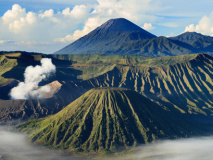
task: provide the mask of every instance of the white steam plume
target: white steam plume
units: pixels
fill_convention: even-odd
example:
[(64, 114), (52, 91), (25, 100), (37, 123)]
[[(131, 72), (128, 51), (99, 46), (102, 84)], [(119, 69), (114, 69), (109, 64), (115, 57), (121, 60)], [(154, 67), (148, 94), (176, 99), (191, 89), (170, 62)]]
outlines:
[(50, 89), (48, 86), (40, 87), (38, 86), (41, 81), (47, 78), (52, 74), (55, 73), (56, 69), (55, 65), (53, 64), (51, 59), (49, 58), (42, 58), (41, 61), (41, 65), (38, 65), (34, 67), (33, 66), (29, 66), (25, 69), (24, 78), (25, 78), (24, 82), (20, 82), (17, 86), (12, 89), (10, 93), (11, 99), (19, 99), (38, 98), (42, 98), (45, 93), (50, 91)]

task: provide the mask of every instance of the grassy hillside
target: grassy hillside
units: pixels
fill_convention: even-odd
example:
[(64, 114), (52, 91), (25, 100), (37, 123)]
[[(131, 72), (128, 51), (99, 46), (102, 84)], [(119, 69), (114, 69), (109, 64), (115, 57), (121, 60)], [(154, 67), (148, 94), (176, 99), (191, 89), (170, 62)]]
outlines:
[(10, 52), (2, 52), (0, 56), (0, 64), (1, 68), (0, 73), (1, 77), (0, 78), (0, 85), (6, 85), (10, 80), (14, 79), (18, 80), (23, 81), (23, 77), (24, 71), (26, 67), (31, 65), (35, 66), (36, 65), (40, 65), (41, 58), (52, 58), (53, 64), (55, 64), (57, 68), (55, 77), (50, 78), (48, 82), (56, 80), (63, 81), (74, 81), (83, 79), (84, 80), (96, 77), (109, 71), (113, 69), (115, 64), (130, 64), (134, 61), (135, 62), (143, 60), (149, 58), (147, 57), (135, 55), (131, 56), (121, 56), (117, 55), (113, 56), (106, 56), (98, 54), (92, 55), (48, 55), (32, 53), (32, 54), (28, 53)]
[(212, 51), (213, 43), (213, 37), (194, 32), (184, 32), (186, 33), (182, 33), (182, 34), (175, 37), (170, 37), (170, 39), (183, 42), (188, 44), (192, 46), (198, 50), (202, 52), (207, 52), (205, 51), (210, 52)]
[(60, 112), (55, 115), (42, 119), (28, 121), (17, 128), (20, 131), (30, 133), (30, 139), (36, 144), (41, 144), (46, 146), (50, 146), (55, 148), (66, 149), (69, 151), (113, 151), (120, 149), (128, 148), (143, 143), (147, 143), (164, 138), (171, 138), (186, 137), (194, 134), (198, 134), (199, 132), (196, 125), (189, 122), (178, 114), (174, 114), (163, 109), (159, 106), (135, 91), (117, 88), (95, 88), (97, 89), (92, 89), (70, 104)]
[(212, 66), (213, 58), (204, 54), (195, 54), (179, 56), (170, 56), (154, 58), (151, 59), (143, 56), (135, 55), (128, 55), (124, 56), (116, 55), (109, 56), (97, 54), (91, 55), (47, 55), (35, 54), (35, 55), (15, 53), (16, 54), (8, 53), (0, 56), (2, 61), (0, 65), (2, 65), (1, 77), (1, 84), (4, 85), (8, 83), (10, 79), (15, 79), (23, 81), (23, 73), (26, 67), (30, 65), (37, 65), (42, 57), (47, 57), (52, 58), (54, 64), (56, 65), (57, 69), (56, 75), (49, 79), (49, 83), (55, 80), (64, 81), (74, 81), (78, 87), (79, 86), (89, 89), (95, 87), (125, 87), (134, 90), (159, 103), (164, 105), (170, 110), (175, 110), (184, 113), (208, 115), (213, 115), (213, 99), (212, 101), (213, 85), (212, 81), (213, 75), (213, 70)]
[(150, 59), (150, 57), (143, 56), (139, 55), (111, 55), (95, 54), (91, 54), (75, 55), (71, 55), (73, 54), (67, 55), (68, 54), (62, 55), (55, 54), (51, 56), (53, 57), (61, 60), (78, 61), (101, 61), (99, 60), (106, 61), (125, 59), (132, 59), (139, 60)]
[(17, 61), (16, 60), (7, 58), (5, 55), (1, 55), (3, 56), (0, 56), (0, 86), (1, 86), (7, 83), (13, 79), (3, 77), (2, 75), (7, 72), (9, 71), (17, 65)]
[(6, 53), (0, 56), (2, 61), (0, 65), (2, 69), (0, 73), (1, 74), (0, 85), (5, 85), (8, 80), (13, 79), (23, 81), (23, 75), (24, 71), (27, 66), (31, 65), (35, 66), (40, 64), (40, 60), (45, 57), (52, 58), (53, 63), (55, 64), (57, 68), (56, 75), (49, 80), (49, 82), (56, 80), (63, 81), (68, 81), (87, 80), (96, 77), (114, 69), (115, 66), (135, 66), (143, 64), (151, 66), (155, 65), (159, 66), (170, 65), (177, 63), (181, 63), (187, 61), (197, 56), (195, 55), (189, 55), (177, 57), (167, 57), (157, 58), (151, 59), (148, 57), (137, 55), (113, 55), (109, 56), (97, 54), (91, 55), (46, 55), (40, 54), (14, 53)]
[(212, 69), (213, 58), (207, 55), (199, 54), (194, 55), (173, 57), (165, 57), (146, 60), (139, 64), (134, 66), (117, 65), (114, 69), (104, 74), (86, 81), (78, 82), (77, 81), (78, 85), (82, 85), (86, 87), (125, 87), (136, 91), (155, 101), (160, 103), (167, 107), (170, 110), (176, 110), (182, 113), (198, 114), (209, 115), (213, 115), (213, 99), (212, 95), (213, 91), (213, 67)]
[(161, 57), (157, 58), (153, 58), (137, 55), (114, 55), (108, 56), (110, 55), (93, 54), (87, 55), (53, 55), (53, 58), (56, 58), (62, 60), (68, 60), (72, 62), (72, 66), (69, 66), (72, 68), (81, 72), (82, 73), (76, 77), (79, 79), (87, 80), (96, 77), (114, 69), (115, 66), (139, 66), (143, 65), (152, 66), (162, 66), (173, 65), (179, 63), (183, 63), (188, 61), (197, 57), (197, 54), (195, 54), (179, 56), (174, 57), (174, 56)]
[[(40, 60), (43, 58), (47, 57), (51, 58), (50, 56), (41, 54), (14, 53), (10, 52), (12, 53), (8, 53), (1, 55), (0, 54), (1, 59), (6, 59), (4, 60), (10, 64), (5, 64), (2, 62), (3, 69), (1, 76), (5, 78), (6, 80), (10, 79), (14, 79), (22, 81), (24, 80), (24, 76), (23, 75), (26, 68), (27, 67), (31, 65), (33, 66), (38, 65), (40, 65)], [(74, 70), (68, 67), (73, 63), (71, 61), (61, 60), (52, 58), (53, 63), (54, 63), (57, 67), (56, 75), (46, 83), (56, 80), (76, 80), (77, 75), (82, 71)], [(1, 83), (4, 84), (5, 82)]]

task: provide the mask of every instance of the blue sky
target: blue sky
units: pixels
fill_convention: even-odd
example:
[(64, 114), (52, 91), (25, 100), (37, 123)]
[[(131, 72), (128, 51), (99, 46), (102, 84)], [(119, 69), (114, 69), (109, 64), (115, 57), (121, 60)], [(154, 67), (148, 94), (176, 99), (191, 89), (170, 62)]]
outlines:
[(196, 0), (147, 0), (95, 0), (16, 0), (0, 0), (0, 50), (10, 51), (11, 50), (19, 50), (32, 51), (46, 53), (52, 53), (60, 49), (70, 43), (83, 36), (109, 19), (121, 17), (126, 18), (143, 28), (158, 36), (174, 36), (184, 32), (185, 31), (195, 31), (203, 34), (213, 36), (213, 1), (205, 0), (200, 1)]

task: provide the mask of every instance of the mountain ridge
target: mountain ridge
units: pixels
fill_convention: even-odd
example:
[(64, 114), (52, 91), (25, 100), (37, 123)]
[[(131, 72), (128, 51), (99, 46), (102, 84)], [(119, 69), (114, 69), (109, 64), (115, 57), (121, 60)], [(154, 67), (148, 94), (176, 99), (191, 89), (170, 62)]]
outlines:
[(202, 52), (212, 51), (213, 47), (213, 37), (194, 32), (187, 32), (183, 33), (178, 36), (174, 37), (170, 37), (170, 39), (176, 40), (189, 44), (199, 51)]
[[(188, 57), (187, 59), (183, 59), (186, 55), (177, 57), (181, 59), (179, 59), (179, 63), (171, 63), (175, 57), (164, 57), (168, 59), (165, 61), (160, 57), (149, 60), (148, 58), (143, 65), (129, 66), (125, 66), (117, 65), (114, 69), (103, 74), (99, 76), (84, 81), (76, 82), (79, 86), (102, 87), (123, 87), (134, 90), (162, 105), (167, 106), (169, 110), (176, 111), (186, 114), (211, 116), (213, 115), (213, 111), (211, 106), (213, 105), (212, 95), (213, 91), (213, 85), (212, 81), (213, 75), (211, 71), (212, 69), (213, 58), (211, 56), (202, 54), (197, 54), (193, 55), (187, 55)], [(154, 65), (157, 63), (165, 63), (165, 65)]]
[[(14, 54), (5, 54), (0, 58), (6, 63), (1, 63), (3, 69), (1, 73), (2, 79), (11, 78), (16, 80), (7, 79), (0, 88), (1, 93), (0, 96), (1, 109), (0, 120), (17, 119), (29, 119), (31, 116), (37, 118), (42, 116), (41, 112), (34, 112), (32, 109), (26, 116), (22, 117), (20, 113), (26, 109), (21, 107), (15, 107), (18, 101), (11, 101), (11, 103), (7, 105), (6, 101), (10, 99), (8, 96), (9, 91), (20, 81), (22, 81), (21, 76), (24, 72), (24, 68), (29, 65), (22, 62), (26, 60), (32, 65), (37, 65), (42, 57), (47, 57), (52, 59), (56, 66), (57, 70), (55, 77), (51, 78), (49, 82), (44, 82), (43, 85), (50, 84), (54, 81), (53, 88), (49, 94), (45, 95), (46, 98), (55, 102), (54, 107), (58, 107), (58, 102), (61, 102), (60, 110), (70, 102), (74, 100), (90, 89), (96, 87), (124, 87), (136, 91), (157, 103), (167, 107), (169, 110), (185, 114), (196, 115), (213, 116), (213, 111), (211, 107), (213, 104), (212, 98), (213, 86), (211, 79), (213, 79), (212, 70), (213, 57), (205, 54), (194, 54), (178, 56), (170, 56), (153, 58), (149, 58), (138, 55), (114, 55), (110, 56), (104, 55), (68, 55), (64, 56), (52, 55), (27, 56)], [(48, 108), (48, 105), (44, 103), (40, 103), (41, 107)], [(31, 106), (32, 103), (27, 103), (27, 108)], [(38, 106), (34, 104), (35, 110)], [(50, 98), (54, 93), (53, 99)], [(17, 59), (19, 55), (18, 61), (13, 61)], [(8, 115), (12, 115), (9, 119)]]
[(205, 52), (203, 53), (213, 54), (213, 37), (207, 36), (194, 32), (185, 32), (178, 36), (174, 37), (164, 37), (162, 36), (158, 37), (146, 31), (140, 27), (127, 20), (123, 18), (118, 18), (109, 20), (86, 35), (56, 52), (53, 54), (103, 54), (107, 55), (118, 54), (138, 54), (152, 57), (169, 56), (173, 56), (189, 54), (198, 53)]

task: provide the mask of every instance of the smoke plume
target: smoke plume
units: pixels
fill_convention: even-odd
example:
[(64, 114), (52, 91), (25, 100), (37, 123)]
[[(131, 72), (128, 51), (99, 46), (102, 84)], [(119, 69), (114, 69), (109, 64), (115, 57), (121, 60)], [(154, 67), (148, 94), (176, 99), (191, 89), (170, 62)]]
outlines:
[(42, 98), (45, 93), (50, 91), (50, 89), (48, 86), (40, 87), (38, 86), (41, 81), (47, 79), (51, 74), (55, 73), (56, 69), (55, 65), (53, 64), (51, 59), (49, 58), (45, 58), (41, 59), (41, 65), (38, 65), (34, 67), (33, 66), (29, 66), (25, 69), (24, 78), (25, 78), (24, 82), (20, 82), (17, 87), (12, 88), (10, 93), (11, 99), (19, 99), (38, 98)]

